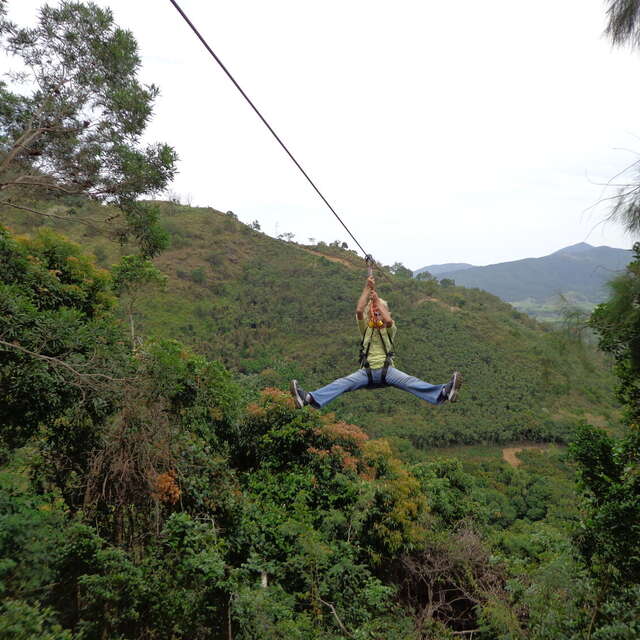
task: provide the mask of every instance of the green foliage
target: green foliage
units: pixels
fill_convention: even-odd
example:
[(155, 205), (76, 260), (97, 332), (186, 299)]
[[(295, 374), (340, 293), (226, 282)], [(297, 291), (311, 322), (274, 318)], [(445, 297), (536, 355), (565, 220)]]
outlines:
[(232, 471), (223, 465), (226, 455), (225, 436), (233, 431), (241, 397), (240, 389), (221, 365), (192, 354), (176, 342), (158, 341), (143, 346), (136, 354), (135, 378), (124, 388), (121, 403), (102, 430), (99, 444), (92, 453), (85, 494), (85, 508), (112, 533), (114, 543), (133, 547), (149, 526), (159, 531), (163, 521), (175, 511), (177, 504), (190, 513), (230, 519), (235, 506), (230, 491), (235, 490)]
[(599, 336), (600, 348), (612, 354), (616, 362), (616, 373), (619, 379), (618, 396), (625, 406), (631, 419), (640, 418), (640, 344), (640, 311), (637, 304), (640, 299), (640, 242), (634, 246), (634, 261), (629, 264), (625, 272), (610, 283), (612, 295), (609, 301), (598, 306), (592, 316), (590, 324)]
[(432, 274), (427, 271), (423, 271), (419, 273), (415, 276), (415, 280), (431, 282), (436, 281), (437, 283), (437, 280)]
[(479, 512), (479, 504), (475, 503), (471, 495), (471, 490), (475, 483), (472, 477), (464, 472), (459, 460), (446, 458), (430, 464), (424, 463), (413, 466), (412, 471), (420, 481), (422, 490), (428, 497), (432, 513), (436, 515), (448, 526), (454, 525), (465, 519), (470, 514)]
[(124, 256), (119, 264), (112, 266), (111, 273), (115, 290), (120, 297), (125, 296), (135, 297), (138, 292), (153, 286), (161, 288), (166, 285), (166, 279), (150, 260), (140, 256)]
[(0, 558), (0, 588), (4, 598), (21, 598), (38, 592), (40, 588), (54, 580), (55, 574), (50, 563), (50, 558), (63, 540), (61, 526), (65, 520), (60, 512), (53, 508), (51, 496), (33, 496), (20, 487), (20, 477), (14, 472), (5, 470), (0, 476)]
[(640, 317), (637, 310), (640, 287), (640, 243), (634, 246), (634, 261), (629, 264), (625, 272), (611, 283), (612, 294), (609, 301), (600, 305), (592, 315), (591, 326), (598, 332), (601, 347), (614, 356), (619, 380), (618, 396), (625, 406), (628, 428), (624, 438), (615, 439), (603, 430), (585, 424), (578, 426), (570, 452), (577, 464), (583, 516), (574, 539), (582, 562), (588, 573), (591, 592), (581, 596), (589, 613), (588, 638), (631, 638), (637, 634), (638, 589), (637, 582), (640, 571), (639, 521), (640, 517), (640, 485), (639, 479), (640, 439), (637, 423), (640, 394)]
[(125, 256), (121, 259), (120, 264), (116, 264), (111, 267), (111, 275), (113, 279), (113, 284), (116, 291), (120, 296), (127, 295), (133, 295), (137, 289), (147, 287), (151, 285), (164, 286), (166, 283), (166, 277), (162, 275), (149, 259), (142, 256)]
[(630, 428), (624, 438), (616, 441), (603, 431), (584, 426), (579, 429), (571, 451), (579, 465), (579, 474), (587, 512), (579, 538), (580, 549), (595, 576), (605, 583), (608, 590), (616, 591), (635, 582), (640, 572), (640, 550), (637, 525), (640, 514), (640, 490), (639, 473), (640, 439), (637, 423), (640, 413), (638, 408), (640, 399), (640, 315), (637, 308), (640, 297), (640, 244), (634, 245), (634, 260), (627, 268), (626, 272), (611, 283), (612, 293), (610, 300), (597, 308), (592, 317), (591, 324), (599, 333), (601, 347), (614, 355), (619, 381), (618, 396), (624, 404)]
[(389, 269), (392, 274), (397, 277), (403, 279), (408, 279), (413, 277), (412, 271), (406, 267), (400, 262), (395, 262)]
[[(163, 143), (141, 147), (139, 141), (151, 116), (153, 103), (158, 93), (157, 87), (142, 85), (136, 77), (141, 63), (132, 33), (115, 26), (111, 12), (91, 3), (63, 1), (58, 7), (43, 6), (34, 27), (19, 27), (0, 15), (0, 45), (8, 55), (17, 58), (24, 91), (15, 94), (2, 85), (3, 108), (0, 112), (0, 183), (19, 197), (30, 196), (37, 190), (52, 191), (60, 195), (84, 194), (98, 201), (114, 203), (121, 209), (124, 224), (117, 229), (121, 238), (134, 237), (145, 255), (154, 255), (167, 245), (167, 237), (158, 224), (156, 207), (138, 200), (139, 196), (161, 192), (174, 175), (177, 156), (172, 148)], [(3, 205), (14, 206), (13, 200), (5, 199)]]
[(204, 270), (201, 266), (191, 272), (190, 277), (193, 282), (197, 284), (202, 284), (205, 282), (206, 278)]
[[(224, 464), (224, 452), (244, 430), (231, 428), (240, 401), (225, 370), (189, 353), (175, 343), (153, 343), (141, 354), (140, 369), (145, 372), (145, 396), (164, 405), (165, 418), (179, 427), (171, 437), (180, 503), (169, 503), (155, 484), (156, 502), (136, 499), (122, 506), (112, 488), (116, 479), (107, 473), (97, 476), (104, 495), (111, 498), (108, 511), (88, 511), (87, 525), (69, 519), (58, 500), (31, 497), (28, 489), (17, 489), (21, 477), (13, 476), (2, 497), (10, 513), (0, 520), (0, 554), (5, 597), (17, 600), (24, 594), (36, 594), (30, 607), (49, 606), (28, 629), (58, 624), (87, 638), (116, 637), (208, 638), (221, 636), (230, 623), (239, 637), (254, 637), (254, 633), (290, 633), (295, 637), (335, 638), (345, 631), (363, 640), (378, 632), (410, 634), (410, 625), (393, 602), (395, 588), (382, 582), (369, 564), (413, 548), (422, 538), (421, 517), (426, 507), (415, 482), (383, 443), (369, 443), (365, 434), (354, 426), (320, 421), (317, 414), (295, 412), (287, 395), (267, 391), (260, 404), (249, 406), (245, 420), (262, 442), (255, 450), (254, 468), (234, 471)], [(140, 444), (147, 432), (129, 416), (132, 439), (120, 442), (135, 465), (149, 460)], [(120, 520), (116, 514), (124, 508), (129, 522), (123, 533), (110, 533)], [(144, 420), (139, 396), (125, 411)], [(160, 529), (153, 535), (153, 512), (166, 514)], [(257, 589), (255, 582), (261, 571), (268, 575), (269, 587)], [(210, 455), (219, 457), (212, 475), (205, 465)], [(146, 535), (132, 534), (133, 523), (146, 527)], [(223, 503), (225, 493), (235, 494), (236, 506)], [(125, 473), (120, 465), (117, 482), (121, 488)], [(85, 473), (89, 479), (98, 470), (93, 464)], [(155, 428), (161, 435), (165, 427), (156, 418)], [(153, 447), (165, 448), (169, 442), (157, 440)], [(149, 491), (144, 484), (135, 485), (138, 491)]]
[(138, 302), (144, 295), (148, 295), (156, 291), (162, 291), (166, 286), (167, 279), (153, 264), (149, 259), (139, 255), (123, 256), (120, 263), (111, 267), (114, 288), (128, 312), (132, 345), (135, 346), (135, 333), (134, 316), (136, 312)]
[(32, 240), (16, 240), (4, 229), (0, 229), (0, 352), (0, 385), (5, 393), (0, 413), (0, 426), (3, 441), (12, 447), (23, 443), (45, 418), (54, 419), (61, 416), (71, 407), (83, 406), (95, 416), (106, 409), (106, 403), (80, 386), (89, 363), (93, 374), (107, 374), (122, 353), (119, 330), (107, 312), (113, 305), (108, 274), (96, 268), (92, 261), (81, 253), (79, 247), (50, 232), (42, 231)]
[(109, 292), (110, 281), (107, 272), (97, 269), (89, 257), (82, 254), (79, 246), (48, 230), (42, 230), (32, 239), (15, 239), (6, 229), (0, 228), (0, 255), (3, 284), (20, 286), (20, 293), (24, 296), (40, 310), (48, 310), (63, 307), (76, 308), (88, 317), (93, 317), (113, 306), (114, 301)]
[(43, 610), (39, 607), (30, 605), (23, 601), (7, 600), (0, 606), (0, 639), (5, 640), (72, 640), (71, 632), (63, 630), (59, 625), (52, 621), (52, 612), (49, 608)]
[(332, 637), (315, 628), (312, 616), (307, 613), (300, 615), (295, 615), (295, 596), (288, 594), (282, 587), (277, 586), (267, 589), (252, 587), (245, 587), (238, 592), (232, 602), (234, 619), (238, 626), (239, 640), (277, 640), (281, 638), (287, 638), (293, 640), (323, 640)]
[(578, 463), (579, 476), (588, 512), (578, 536), (578, 544), (587, 564), (595, 575), (617, 587), (635, 584), (640, 573), (640, 483), (638, 479), (640, 446), (640, 433), (637, 426), (633, 425), (628, 436), (617, 443), (603, 431), (585, 425), (580, 428), (571, 447), (573, 455)]

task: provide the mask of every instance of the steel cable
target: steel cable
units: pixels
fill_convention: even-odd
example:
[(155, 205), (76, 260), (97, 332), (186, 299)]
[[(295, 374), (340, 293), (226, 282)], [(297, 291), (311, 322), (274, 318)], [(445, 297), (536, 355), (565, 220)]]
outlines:
[(344, 228), (362, 252), (365, 259), (370, 255), (362, 246), (335, 210), (303, 168), (264, 117), (222, 62), (189, 18), (175, 0), (170, 1), (207, 50), (251, 107), (299, 170), (313, 188), (318, 195)]

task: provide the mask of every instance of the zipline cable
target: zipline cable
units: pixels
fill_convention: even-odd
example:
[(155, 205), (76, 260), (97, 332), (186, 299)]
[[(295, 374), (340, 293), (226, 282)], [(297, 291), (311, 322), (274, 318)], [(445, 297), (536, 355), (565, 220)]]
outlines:
[(362, 246), (332, 206), (312, 180), (284, 143), (241, 87), (216, 54), (189, 18), (175, 0), (170, 0), (171, 3), (179, 13), (224, 72), (274, 137), (322, 200), (344, 228), (362, 252), (365, 258), (370, 257), (370, 255)]

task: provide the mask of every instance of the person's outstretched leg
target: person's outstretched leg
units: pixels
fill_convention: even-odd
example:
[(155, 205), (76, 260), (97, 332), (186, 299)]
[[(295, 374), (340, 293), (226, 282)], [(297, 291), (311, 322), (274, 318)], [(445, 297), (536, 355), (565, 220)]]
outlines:
[(367, 386), (368, 382), (368, 378), (365, 370), (361, 369), (345, 377), (340, 378), (319, 389), (311, 392), (307, 392), (302, 389), (296, 380), (291, 380), (290, 390), (296, 404), (300, 408), (306, 405), (310, 405), (316, 408), (321, 408), (342, 394), (360, 389)]
[(448, 384), (433, 385), (413, 376), (407, 374), (393, 367), (389, 367), (386, 377), (387, 384), (411, 393), (416, 396), (432, 404), (441, 404), (447, 401), (456, 401), (458, 390), (462, 382), (462, 376), (457, 372), (455, 372)]

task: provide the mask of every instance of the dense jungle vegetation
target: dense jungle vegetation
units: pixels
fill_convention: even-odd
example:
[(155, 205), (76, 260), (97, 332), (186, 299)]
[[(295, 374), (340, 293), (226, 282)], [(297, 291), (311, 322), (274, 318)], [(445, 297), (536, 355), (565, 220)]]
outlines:
[[(444, 380), (455, 366), (468, 376), (460, 404), (433, 409), (396, 392), (351, 394), (327, 411), (296, 410), (285, 388), (293, 374), (312, 387), (354, 367), (353, 305), (364, 280), (361, 260), (342, 246), (306, 246), (270, 238), (230, 214), (149, 200), (171, 181), (176, 155), (167, 145), (139, 146), (157, 92), (136, 82), (139, 59), (133, 35), (114, 26), (111, 14), (89, 3), (66, 2), (42, 12), (38, 25), (25, 30), (4, 20), (5, 3), (0, 0), (0, 34), (5, 50), (29, 62), (37, 77), (23, 91), (1, 84), (0, 143), (0, 638), (22, 639), (392, 640), (632, 639), (640, 635), (640, 495), (638, 411), (640, 253), (612, 288), (612, 299), (598, 308), (590, 322), (600, 339), (601, 353), (581, 341), (580, 326), (551, 331), (484, 292), (410, 279), (400, 264), (390, 267), (391, 283), (380, 286), (401, 328), (399, 367)], [(560, 442), (543, 451), (522, 451), (520, 467), (509, 466), (488, 444), (526, 440)], [(475, 444), (439, 452), (433, 445)]]

